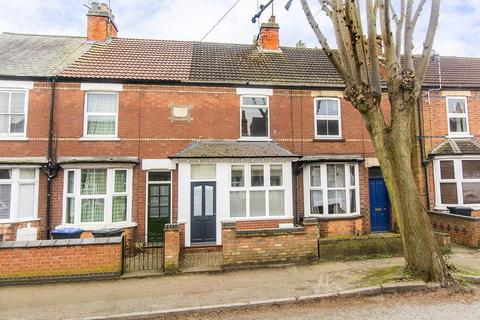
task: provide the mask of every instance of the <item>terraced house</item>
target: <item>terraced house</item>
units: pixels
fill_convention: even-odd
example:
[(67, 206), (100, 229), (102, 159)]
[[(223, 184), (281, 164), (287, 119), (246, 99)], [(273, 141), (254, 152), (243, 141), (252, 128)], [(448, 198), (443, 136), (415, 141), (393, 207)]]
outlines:
[[(171, 233), (182, 248), (206, 246), (225, 251), (232, 263), (250, 261), (254, 253), (240, 250), (247, 238), (239, 235), (262, 234), (262, 245), (269, 249), (262, 253), (274, 260), (288, 258), (292, 255), (316, 255), (316, 238), (337, 235), (351, 235), (394, 230), (394, 224), (382, 175), (361, 116), (343, 97), (343, 83), (323, 52), (318, 49), (279, 47), (279, 26), (273, 17), (261, 26), (257, 45), (249, 45), (119, 38), (112, 13), (106, 5), (93, 3), (88, 16), (87, 37), (46, 36), (4, 33), (0, 37), (0, 235), (5, 240), (48, 237), (51, 230), (62, 226), (81, 227), (87, 237), (90, 231), (107, 227), (123, 228), (126, 236), (141, 241), (164, 241)], [(435, 156), (434, 163), (425, 161), (425, 175), (419, 175), (419, 185), (428, 186), (425, 193), (436, 208), (445, 209), (445, 205), (480, 204), (477, 182), (479, 168), (476, 118), (480, 117), (476, 96), (480, 81), (479, 77), (466, 77), (464, 66), (480, 66), (478, 59), (447, 58), (448, 72), (439, 84), (436, 60), (432, 60), (421, 117), (421, 142), (429, 140), (428, 152)], [(453, 151), (443, 161), (445, 150)], [(431, 177), (425, 185), (423, 176)]]

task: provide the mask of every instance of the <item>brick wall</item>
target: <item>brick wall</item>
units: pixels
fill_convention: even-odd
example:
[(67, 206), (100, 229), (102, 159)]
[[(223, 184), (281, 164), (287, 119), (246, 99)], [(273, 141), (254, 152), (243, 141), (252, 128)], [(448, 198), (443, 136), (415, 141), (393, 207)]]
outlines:
[(471, 247), (476, 248), (480, 247), (480, 217), (471, 217), (455, 215), (444, 213), (431, 211), (429, 213), (429, 217), (433, 227), (437, 231), (447, 233), (450, 235), (451, 241)]
[(21, 242), (6, 242), (0, 243), (0, 284), (55, 280), (102, 278), (119, 277), (122, 267), (122, 245), (121, 238), (105, 238), (101, 239), (82, 239), (32, 241), (27, 243)]
[(364, 233), (363, 218), (361, 217), (349, 220), (348, 219), (340, 220), (319, 220), (320, 230), (320, 237), (322, 238), (341, 235), (359, 235)]
[(44, 231), (42, 225), (41, 225), (39, 220), (34, 220), (36, 221), (21, 222), (9, 223), (0, 224), (0, 238), (2, 238), (4, 242), (5, 241), (15, 241), (16, 237), (17, 229), (22, 228), (29, 226), (36, 228), (37, 228), (37, 238), (41, 238), (43, 234)]
[(299, 227), (290, 229), (266, 229), (244, 230), (237, 230), (234, 223), (225, 223), (222, 227), (222, 243), (223, 261), (225, 266), (241, 265), (248, 264), (256, 264), (314, 259), (318, 257), (318, 239), (319, 235), (318, 224), (316, 221), (306, 221), (303, 227)]

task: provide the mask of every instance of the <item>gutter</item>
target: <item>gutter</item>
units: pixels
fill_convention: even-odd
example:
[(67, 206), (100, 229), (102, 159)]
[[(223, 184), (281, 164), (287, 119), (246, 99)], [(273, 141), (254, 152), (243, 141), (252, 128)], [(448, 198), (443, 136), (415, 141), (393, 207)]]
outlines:
[(53, 141), (54, 119), (55, 104), (56, 82), (56, 77), (50, 78), (51, 86), (51, 99), (50, 106), (49, 125), (48, 142), (47, 159), (47, 163), (43, 170), (47, 176), (47, 186), (46, 209), (46, 219), (45, 238), (50, 239), (51, 219), (52, 190), (53, 185), (53, 181), (57, 174), (58, 170), (58, 165), (56, 162), (53, 149)]
[(421, 162), (424, 173), (424, 180), (427, 206), (427, 210), (430, 210), (430, 195), (428, 175), (428, 165), (430, 161), (429, 159), (426, 159), (425, 154), (426, 154), (424, 138), (423, 117), (423, 110), (422, 99), (421, 94), (417, 99), (418, 124), (419, 128), (419, 134), (420, 150)]

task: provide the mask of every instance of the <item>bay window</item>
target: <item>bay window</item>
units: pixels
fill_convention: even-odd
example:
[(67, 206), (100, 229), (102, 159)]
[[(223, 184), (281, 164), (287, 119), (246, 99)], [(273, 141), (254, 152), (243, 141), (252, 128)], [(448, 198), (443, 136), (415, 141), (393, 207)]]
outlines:
[(5, 221), (25, 221), (30, 219), (36, 219), (38, 206), (38, 184), (39, 174), (38, 169), (32, 168), (0, 168), (0, 222)]
[(26, 130), (26, 120), (27, 92), (23, 90), (4, 90), (0, 89), (0, 137), (24, 137)]
[(463, 205), (476, 207), (480, 207), (480, 158), (452, 158), (448, 159), (443, 159), (435, 160), (435, 177), (436, 199), (436, 207), (443, 208), (447, 206)]
[(469, 134), (468, 116), (467, 101), (466, 97), (446, 97), (447, 105), (447, 111), (449, 134), (451, 136), (464, 136)]
[(241, 138), (252, 139), (265, 138), (269, 138), (269, 98), (266, 96), (241, 96), (241, 108), (240, 106), (241, 114)]
[(101, 223), (105, 224), (126, 222), (130, 220), (131, 192), (131, 179), (132, 174), (131, 169), (121, 168), (90, 168), (86, 169), (69, 169), (65, 171), (64, 206), (64, 222), (67, 224), (95, 224)]
[(358, 164), (342, 163), (329, 163), (325, 164), (318, 164), (307, 166), (304, 170), (304, 182), (305, 216), (326, 215), (338, 215), (359, 214), (359, 195), (358, 168)]
[(286, 211), (285, 206), (284, 164), (255, 164), (237, 164), (231, 165), (230, 176), (230, 217), (233, 218), (285, 216)]

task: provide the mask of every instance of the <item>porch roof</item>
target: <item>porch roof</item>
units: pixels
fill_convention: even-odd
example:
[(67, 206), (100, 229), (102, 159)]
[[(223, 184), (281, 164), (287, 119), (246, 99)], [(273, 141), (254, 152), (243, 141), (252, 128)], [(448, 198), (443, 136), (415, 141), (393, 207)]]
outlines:
[(69, 157), (58, 157), (57, 163), (61, 164), (84, 163), (130, 163), (135, 164), (139, 163), (139, 161), (138, 157), (128, 157), (130, 156), (122, 157), (78, 157), (73, 156)]
[(480, 143), (473, 138), (466, 138), (456, 139), (448, 138), (441, 143), (435, 148), (431, 151), (430, 156), (455, 155), (471, 155), (480, 154)]
[(174, 159), (203, 158), (296, 158), (299, 156), (292, 153), (274, 142), (261, 142), (227, 141), (199, 141), (191, 144), (183, 150), (173, 156), (168, 157)]

